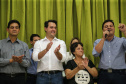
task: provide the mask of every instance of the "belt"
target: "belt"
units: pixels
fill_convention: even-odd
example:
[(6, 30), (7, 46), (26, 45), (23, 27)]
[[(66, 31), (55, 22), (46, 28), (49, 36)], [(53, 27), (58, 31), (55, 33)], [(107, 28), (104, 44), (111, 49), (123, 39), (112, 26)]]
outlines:
[(31, 74), (27, 73), (27, 76), (33, 77), (37, 77), (37, 74)]
[(100, 71), (105, 71), (109, 73), (116, 72), (126, 72), (126, 69), (100, 69)]
[(53, 70), (55, 71), (42, 71), (38, 73), (46, 73), (51, 74), (55, 74), (62, 71), (57, 70)]
[(21, 76), (25, 76), (25, 73), (0, 73), (0, 75), (8, 76), (13, 77)]

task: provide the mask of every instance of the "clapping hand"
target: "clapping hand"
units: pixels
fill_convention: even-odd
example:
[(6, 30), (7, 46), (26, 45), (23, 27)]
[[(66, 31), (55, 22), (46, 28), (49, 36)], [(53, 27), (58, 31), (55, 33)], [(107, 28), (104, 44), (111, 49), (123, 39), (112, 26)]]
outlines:
[(84, 68), (85, 67), (89, 66), (88, 65), (89, 60), (86, 56), (83, 61)]
[(86, 57), (85, 57), (82, 62), (78, 63), (78, 68), (81, 70), (85, 69), (88, 65), (89, 59)]
[(59, 52), (60, 48), (60, 44), (55, 50), (54, 53), (55, 53)]
[(48, 52), (51, 47), (53, 43), (54, 42), (51, 42), (47, 45), (46, 49)]
[(78, 68), (81, 70), (85, 69), (85, 68), (82, 60), (79, 64), (78, 62)]
[(12, 59), (16, 62), (21, 63), (22, 61), (22, 59), (24, 55), (18, 56), (14, 56), (13, 54)]

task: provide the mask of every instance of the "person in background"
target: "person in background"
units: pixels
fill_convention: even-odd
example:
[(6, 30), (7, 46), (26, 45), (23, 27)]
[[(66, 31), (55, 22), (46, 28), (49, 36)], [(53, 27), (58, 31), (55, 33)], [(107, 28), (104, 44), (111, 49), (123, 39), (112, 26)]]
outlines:
[(37, 34), (32, 34), (30, 37), (30, 42), (32, 46), (31, 50), (30, 48), (29, 50), (30, 54), (31, 65), (27, 68), (27, 79), (26, 84), (36, 84), (37, 74), (37, 62), (35, 62), (32, 58), (33, 48), (36, 41), (40, 40), (40, 36)]
[[(115, 31), (115, 28), (113, 20), (105, 20), (102, 25), (103, 35), (101, 39), (97, 39), (94, 43), (94, 47), (92, 53), (95, 57), (99, 56), (100, 58), (99, 69), (100, 69), (98, 79), (98, 84), (126, 84), (126, 66), (125, 59), (126, 43), (126, 39), (122, 37), (122, 38), (117, 37), (114, 35)], [(123, 24), (119, 24), (118, 29), (119, 27), (119, 29), (124, 35), (126, 38), (126, 26)]]
[(55, 36), (57, 31), (57, 21), (53, 20), (49, 20), (45, 22), (45, 26), (44, 30), (45, 28), (46, 35), (44, 39), (40, 39), (42, 40), (36, 42), (34, 46), (33, 57), (34, 60), (37, 61), (38, 61), (37, 72), (38, 72), (37, 77), (37, 84), (63, 84), (63, 80), (62, 73), (63, 69), (62, 62), (64, 62), (66, 58), (66, 45), (64, 41), (56, 38)]
[(92, 61), (87, 58), (83, 58), (84, 51), (83, 48), (83, 44), (80, 42), (75, 42), (77, 43), (73, 43), (70, 48), (71, 52), (73, 55), (74, 57), (75, 55), (75, 59), (73, 59), (67, 62), (67, 64), (65, 68), (65, 71), (66, 77), (68, 80), (68, 84), (94, 84), (93, 77), (97, 77), (98, 73), (96, 68), (95, 67), (95, 66), (92, 62)]
[(15, 20), (10, 20), (8, 24), (7, 31), (9, 34), (8, 38), (4, 39), (0, 41), (0, 84), (25, 84), (25, 80), (26, 68), (30, 66), (30, 61), (29, 50), (28, 45), (24, 42), (20, 41), (17, 37), (20, 31), (20, 25), (19, 21)]

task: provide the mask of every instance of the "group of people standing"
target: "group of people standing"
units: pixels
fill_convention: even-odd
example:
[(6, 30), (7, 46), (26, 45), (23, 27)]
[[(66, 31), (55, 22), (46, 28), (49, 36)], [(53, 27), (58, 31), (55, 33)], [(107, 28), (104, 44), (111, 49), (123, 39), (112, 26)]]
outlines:
[[(99, 70), (99, 74), (98, 72), (91, 60), (86, 57), (84, 53), (83, 45), (79, 39), (77, 38), (73, 38), (70, 43), (70, 47), (69, 52), (66, 52), (66, 45), (64, 41), (57, 38), (56, 39), (57, 27), (57, 21), (53, 20), (49, 20), (44, 23), (44, 27), (46, 34), (45, 38), (41, 39), (39, 35), (37, 34), (32, 34), (30, 38), (30, 42), (33, 48), (29, 49), (27, 45), (27, 44), (19, 40), (17, 37), (20, 31), (20, 25), (19, 21), (15, 20), (11, 20), (8, 24), (7, 31), (9, 34), (8, 38), (1, 40), (0, 41), (0, 84), (94, 84), (93, 78), (98, 76), (98, 80), (97, 83), (100, 84), (126, 84), (126, 68), (125, 57), (126, 43), (126, 39), (122, 37), (122, 38), (117, 37), (114, 35), (115, 31), (114, 22), (111, 20), (105, 20), (103, 23), (102, 28), (103, 32), (103, 36), (101, 39), (97, 39), (94, 43), (94, 47), (92, 53), (94, 56), (98, 56), (100, 57)], [(126, 37), (126, 26), (123, 24), (119, 24), (119, 30), (123, 32), (125, 37)], [(63, 76), (63, 71), (65, 71), (65, 76), (67, 80), (66, 79), (64, 83)], [(63, 68), (63, 64), (64, 62), (65, 66)]]

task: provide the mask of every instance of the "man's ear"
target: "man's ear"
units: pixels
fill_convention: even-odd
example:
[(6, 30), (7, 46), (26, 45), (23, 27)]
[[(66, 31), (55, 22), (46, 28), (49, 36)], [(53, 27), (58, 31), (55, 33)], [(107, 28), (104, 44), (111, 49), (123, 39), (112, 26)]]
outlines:
[(46, 29), (48, 28), (44, 27), (45, 32), (48, 30)]
[(33, 41), (30, 41), (31, 45), (33, 44)]

